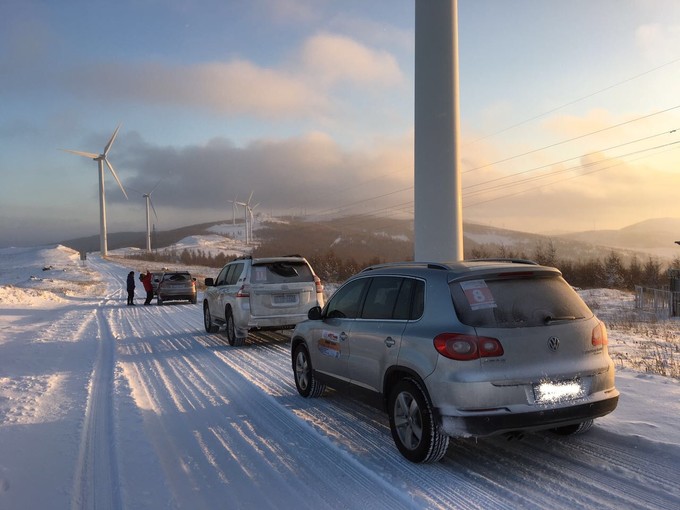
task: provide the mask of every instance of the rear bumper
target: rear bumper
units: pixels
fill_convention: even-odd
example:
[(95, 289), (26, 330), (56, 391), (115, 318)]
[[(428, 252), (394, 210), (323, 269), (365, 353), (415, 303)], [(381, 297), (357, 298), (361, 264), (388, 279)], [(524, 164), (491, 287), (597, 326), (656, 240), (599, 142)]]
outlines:
[(569, 425), (604, 416), (613, 411), (617, 407), (619, 395), (616, 391), (614, 396), (606, 399), (572, 406), (553, 408), (547, 408), (525, 413), (506, 413), (459, 416), (440, 416), (440, 424), (443, 432), (454, 437), (476, 437), (489, 436), (508, 432), (521, 431), (542, 430)]
[(295, 314), (293, 315), (270, 316), (262, 317), (249, 317), (248, 324), (248, 328), (271, 329), (287, 329), (292, 328), (297, 324), (307, 319), (307, 314)]
[(160, 297), (162, 301), (183, 300), (196, 300), (198, 294), (194, 293), (179, 292), (175, 292), (169, 291), (171, 292), (166, 292), (156, 293), (156, 296)]

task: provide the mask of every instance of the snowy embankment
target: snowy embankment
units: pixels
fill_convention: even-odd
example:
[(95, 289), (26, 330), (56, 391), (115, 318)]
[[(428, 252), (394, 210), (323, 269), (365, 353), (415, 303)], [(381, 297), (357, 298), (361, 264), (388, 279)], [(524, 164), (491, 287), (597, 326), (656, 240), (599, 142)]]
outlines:
[[(561, 438), (548, 433), (530, 434), (516, 442), (498, 438), (454, 441), (443, 461), (434, 465), (412, 465), (402, 458), (394, 447), (385, 415), (332, 392), (312, 401), (303, 399), (295, 392), (286, 337), (280, 334), (252, 335), (243, 348), (229, 348), (222, 335), (204, 333), (200, 305), (125, 306), (124, 281), (129, 269), (94, 257), (82, 264), (76, 253), (59, 246), (51, 249), (0, 249), (0, 509), (29, 508), (194, 508), (437, 508), (513, 509), (518, 508), (646, 508), (675, 509), (680, 507), (680, 432), (676, 424), (680, 409), (680, 386), (677, 380), (622, 369), (616, 380), (622, 394), (619, 408), (582, 437)], [(623, 344), (613, 329), (609, 340), (614, 349)]]

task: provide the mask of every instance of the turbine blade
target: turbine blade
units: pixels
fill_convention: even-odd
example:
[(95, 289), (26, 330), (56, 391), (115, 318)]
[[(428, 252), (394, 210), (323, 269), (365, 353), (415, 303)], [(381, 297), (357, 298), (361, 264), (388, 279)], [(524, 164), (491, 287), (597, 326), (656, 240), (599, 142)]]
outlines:
[(92, 159), (96, 159), (100, 156), (97, 154), (87, 152), (79, 151), (64, 149), (60, 149), (60, 150), (78, 155)]
[(149, 202), (153, 211), (155, 217), (158, 222), (158, 217), (154, 206), (150, 196), (149, 197)]
[(161, 178), (152, 189), (149, 193), (150, 196), (158, 187), (161, 183), (163, 179)]
[(255, 190), (251, 191), (249, 198), (247, 202), (248, 206), (249, 205), (251, 201), (253, 196), (254, 191)]
[(128, 199), (129, 199), (127, 194), (111, 163), (107, 160), (109, 159), (104, 158), (104, 160), (109, 168), (120, 188), (127, 200)]
[(120, 128), (120, 123), (117, 128), (115, 130), (111, 138), (107, 144), (105, 148), (103, 153), (105, 157), (107, 155), (116, 137)]

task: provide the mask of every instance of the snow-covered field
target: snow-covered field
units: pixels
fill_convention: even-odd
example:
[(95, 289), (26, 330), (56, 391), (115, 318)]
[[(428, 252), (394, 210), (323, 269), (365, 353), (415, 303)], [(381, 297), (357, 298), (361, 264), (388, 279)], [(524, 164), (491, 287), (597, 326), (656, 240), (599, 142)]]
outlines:
[[(414, 466), (400, 456), (393, 444), (385, 414), (329, 391), (322, 399), (304, 400), (295, 391), (285, 335), (253, 335), (243, 348), (229, 348), (221, 334), (206, 334), (203, 329), (200, 305), (125, 306), (125, 277), (130, 268), (90, 255), (88, 261), (80, 261), (77, 253), (63, 247), (0, 249), (0, 509), (145, 509), (383, 508), (542, 509), (680, 509), (680, 385), (678, 380), (622, 368), (616, 376), (621, 398), (617, 411), (600, 420), (587, 435), (563, 438), (540, 432), (509, 443), (505, 438), (454, 441), (442, 463)], [(631, 305), (621, 293), (601, 292), (586, 298), (598, 300), (597, 313), (604, 317)], [(650, 340), (647, 334), (635, 338), (612, 327), (609, 340), (614, 355)]]

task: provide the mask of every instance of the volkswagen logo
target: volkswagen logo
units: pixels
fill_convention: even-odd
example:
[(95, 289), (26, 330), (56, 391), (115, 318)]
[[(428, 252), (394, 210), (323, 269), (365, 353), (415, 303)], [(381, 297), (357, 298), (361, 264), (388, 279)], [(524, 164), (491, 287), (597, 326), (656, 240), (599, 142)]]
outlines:
[(557, 351), (559, 347), (560, 341), (557, 337), (554, 336), (549, 338), (547, 343), (550, 350), (555, 351)]

